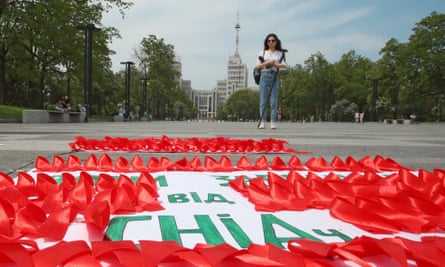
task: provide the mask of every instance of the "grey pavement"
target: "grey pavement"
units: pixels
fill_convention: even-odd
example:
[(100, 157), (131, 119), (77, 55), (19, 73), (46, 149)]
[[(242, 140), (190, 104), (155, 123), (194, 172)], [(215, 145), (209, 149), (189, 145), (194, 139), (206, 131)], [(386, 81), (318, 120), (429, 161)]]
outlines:
[[(13, 176), (19, 171), (33, 169), (37, 156), (42, 156), (52, 159), (56, 154), (66, 158), (69, 154), (74, 154), (82, 160), (86, 159), (92, 152), (73, 152), (67, 143), (73, 142), (76, 136), (101, 139), (105, 136), (135, 138), (168, 136), (177, 138), (198, 137), (217, 137), (221, 136), (242, 139), (254, 139), (275, 138), (285, 140), (289, 142), (288, 146), (299, 151), (312, 152), (309, 154), (295, 154), (304, 162), (312, 157), (323, 157), (329, 161), (336, 155), (345, 160), (349, 155), (358, 160), (365, 156), (375, 157), (377, 155), (394, 160), (407, 167), (426, 170), (445, 169), (445, 123), (424, 123), (408, 125), (394, 125), (366, 122), (362, 124), (352, 123), (333, 123), (329, 122), (301, 123), (280, 122), (277, 130), (265, 129), (261, 130), (256, 128), (257, 122), (214, 122), (198, 121), (186, 122), (172, 121), (132, 122), (97, 122), (91, 120), (87, 123), (63, 123), (41, 124), (0, 123), (0, 172), (6, 173)], [(138, 153), (145, 159), (166, 156), (173, 160), (184, 158), (211, 156), (218, 159), (222, 154), (164, 153)], [(230, 156), (234, 164), (243, 155), (252, 160), (257, 159), (261, 154), (225, 154)], [(265, 156), (270, 160), (277, 156), (282, 157), (286, 162), (293, 154), (266, 154)], [(123, 156), (130, 160), (135, 154), (107, 152), (111, 157)], [(93, 152), (98, 155), (105, 152)]]

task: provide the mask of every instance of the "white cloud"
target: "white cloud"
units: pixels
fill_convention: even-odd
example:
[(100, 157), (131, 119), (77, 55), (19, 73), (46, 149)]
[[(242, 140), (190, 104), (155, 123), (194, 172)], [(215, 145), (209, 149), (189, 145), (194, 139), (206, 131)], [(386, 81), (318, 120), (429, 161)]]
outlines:
[[(432, 11), (430, 6), (440, 6), (433, 0), (424, 0), (420, 8), (400, 0), (398, 6), (391, 1), (392, 7), (396, 6), (398, 12), (388, 9), (388, 2), (381, 0), (366, 2), (351, 0), (226, 0), (222, 1), (208, 0), (189, 0), (185, 1), (173, 0), (154, 1), (150, 0), (135, 0), (134, 5), (127, 13), (123, 20), (117, 12), (112, 12), (105, 17), (103, 26), (113, 26), (120, 30), (123, 39), (114, 41), (111, 48), (118, 53), (113, 57), (115, 71), (122, 68), (118, 62), (128, 59), (132, 59), (133, 51), (139, 44), (143, 37), (153, 34), (174, 46), (177, 53), (182, 59), (184, 79), (192, 80), (192, 86), (196, 89), (212, 89), (218, 80), (226, 79), (227, 58), (235, 52), (235, 33), (236, 15), (239, 10), (241, 27), (240, 34), (240, 55), (251, 71), (255, 63), (258, 52), (262, 49), (264, 36), (273, 31), (282, 39), (284, 48), (289, 49), (288, 61), (291, 65), (300, 64), (312, 54), (319, 51), (331, 61), (337, 60), (343, 54), (353, 49), (358, 54), (375, 59), (379, 51), (394, 32), (405, 32), (413, 27), (415, 23)], [(393, 24), (389, 34), (388, 27), (374, 27), (372, 26), (385, 24), (385, 20), (396, 21), (396, 17), (406, 18), (407, 14), (411, 15), (412, 25), (405, 23)], [(439, 11), (443, 8), (434, 8)]]

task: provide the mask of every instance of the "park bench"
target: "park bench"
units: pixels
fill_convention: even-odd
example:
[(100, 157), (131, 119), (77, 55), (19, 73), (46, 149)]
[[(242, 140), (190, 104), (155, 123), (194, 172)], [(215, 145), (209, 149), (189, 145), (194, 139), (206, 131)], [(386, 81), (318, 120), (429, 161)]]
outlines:
[(82, 112), (71, 112), (67, 113), (69, 114), (69, 122), (75, 123), (79, 122), (82, 122), (81, 113)]
[(124, 122), (125, 120), (124, 116), (118, 115), (114, 115), (113, 118), (113, 122)]
[(386, 124), (412, 124), (413, 122), (413, 120), (409, 119), (384, 119), (383, 123), (384, 122)]
[(23, 110), (22, 115), (22, 122), (25, 123), (67, 123), (82, 122), (82, 112), (64, 112), (53, 110)]

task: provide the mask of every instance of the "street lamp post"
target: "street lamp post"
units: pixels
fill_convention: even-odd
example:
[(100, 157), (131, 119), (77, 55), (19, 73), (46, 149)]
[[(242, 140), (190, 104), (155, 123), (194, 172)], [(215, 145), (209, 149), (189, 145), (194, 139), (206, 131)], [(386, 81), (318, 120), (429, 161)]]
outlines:
[(130, 61), (127, 61), (119, 63), (122, 64), (126, 65), (126, 74), (125, 78), (126, 84), (126, 94), (125, 113), (125, 118), (129, 120), (131, 120), (130, 116), (130, 75), (131, 65), (134, 65), (135, 63)]
[(92, 35), (93, 31), (97, 31), (101, 29), (97, 27), (93, 24), (88, 24), (85, 26), (79, 26), (78, 29), (83, 29), (85, 32), (85, 50), (84, 73), (84, 97), (85, 113), (86, 111), (85, 118), (85, 122), (87, 122), (90, 114), (91, 99), (92, 91), (92, 48), (93, 44), (92, 39)]
[(143, 86), (143, 110), (144, 114), (146, 114), (148, 119), (148, 110), (147, 97), (148, 99), (147, 90), (147, 86), (148, 78), (145, 76), (146, 77), (142, 78)]
[(376, 105), (377, 99), (378, 83), (378, 79), (373, 79), (372, 82), (373, 87), (372, 94), (371, 108), (370, 121), (376, 121), (377, 119), (377, 114)]

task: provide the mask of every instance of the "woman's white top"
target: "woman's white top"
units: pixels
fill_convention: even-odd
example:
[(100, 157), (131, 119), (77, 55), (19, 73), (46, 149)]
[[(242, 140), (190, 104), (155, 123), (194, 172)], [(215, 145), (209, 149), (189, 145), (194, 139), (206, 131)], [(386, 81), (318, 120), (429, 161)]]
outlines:
[[(286, 60), (285, 62), (285, 57), (283, 57), (283, 54), (284, 52), (277, 50), (275, 50), (272, 54), (270, 51), (266, 50), (263, 50), (259, 52), (257, 64), (258, 64), (262, 63), (260, 59), (260, 57), (263, 57), (265, 62), (272, 60), (276, 61), (274, 62), (282, 63), (286, 65), (287, 65)], [(277, 67), (269, 67), (267, 68), (262, 68), (261, 71), (277, 71)]]

